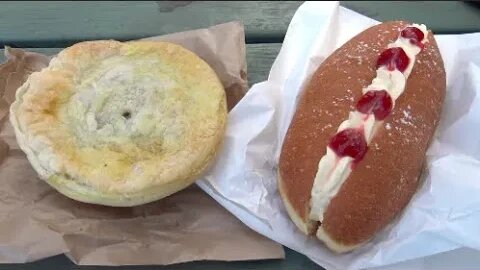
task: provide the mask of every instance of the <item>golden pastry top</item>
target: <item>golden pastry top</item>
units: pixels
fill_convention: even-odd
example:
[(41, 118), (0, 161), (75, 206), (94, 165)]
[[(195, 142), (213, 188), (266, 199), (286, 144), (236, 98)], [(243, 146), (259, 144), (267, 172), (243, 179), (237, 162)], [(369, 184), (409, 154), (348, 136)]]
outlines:
[[(175, 183), (184, 186), (190, 184), (209, 163), (223, 137), (227, 115), (225, 92), (223, 87), (213, 70), (196, 55), (180, 46), (164, 42), (142, 41), (127, 42), (107, 41), (92, 41), (79, 43), (59, 53), (50, 63), (48, 67), (31, 75), (26, 82), (17, 92), (16, 100), (11, 109), (11, 119), (19, 144), (40, 176), (63, 193), (75, 199), (109, 205), (132, 205), (158, 199), (160, 193), (171, 194), (180, 188)], [(173, 192), (166, 192), (162, 186), (173, 186)], [(84, 194), (76, 197), (71, 192)]]

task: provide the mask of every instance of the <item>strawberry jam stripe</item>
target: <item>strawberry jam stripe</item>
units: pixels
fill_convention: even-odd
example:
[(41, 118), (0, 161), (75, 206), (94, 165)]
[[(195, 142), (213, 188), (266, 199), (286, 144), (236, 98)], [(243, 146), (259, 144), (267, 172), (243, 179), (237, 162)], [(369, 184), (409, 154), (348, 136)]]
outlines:
[(327, 147), (327, 153), (321, 158), (311, 193), (311, 204), (310, 219), (322, 221), (324, 212), (330, 201), (340, 188), (356, 164), (360, 162), (368, 150), (368, 146), (376, 126), (381, 125), (384, 119), (390, 115), (394, 106), (395, 100), (404, 90), (406, 82), (415, 61), (415, 57), (423, 48), (426, 41), (427, 31), (425, 25), (414, 25), (403, 28), (395, 42), (389, 44), (387, 48), (380, 54), (377, 60), (377, 77), (364, 89), (362, 97), (356, 103), (356, 111), (350, 113), (350, 117), (340, 125), (337, 132), (331, 139)]

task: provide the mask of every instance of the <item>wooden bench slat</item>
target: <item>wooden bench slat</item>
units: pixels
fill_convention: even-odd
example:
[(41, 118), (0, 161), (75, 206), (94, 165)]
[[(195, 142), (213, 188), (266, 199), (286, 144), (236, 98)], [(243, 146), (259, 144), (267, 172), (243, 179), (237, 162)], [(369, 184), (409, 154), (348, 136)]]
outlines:
[[(239, 19), (245, 24), (247, 43), (260, 43), (281, 42), (293, 15), (302, 2), (290, 1), (264, 1), (248, 2), (236, 1), (232, 2), (196, 1), (144, 1), (140, 2), (128, 1), (111, 2), (105, 1), (92, 2), (84, 1), (57, 1), (35, 2), (1, 2), (0, 7), (0, 46), (5, 44), (17, 47), (64, 47), (83, 40), (102, 39), (108, 38), (126, 40), (206, 27), (216, 24)], [(342, 1), (341, 4), (368, 16), (381, 21), (396, 19), (405, 19), (426, 24), (437, 33), (452, 33), (480, 31), (480, 10), (477, 6), (463, 2), (396, 1)]]
[(234, 1), (230, 2), (222, 1), (218, 2), (210, 1), (126, 1), (111, 2), (105, 1), (48, 1), (42, 2), (1, 2), (0, 7), (0, 46), (5, 44), (17, 47), (65, 47), (77, 41), (108, 38), (120, 40), (125, 40), (207, 27), (217, 24), (235, 20), (241, 21), (245, 24), (247, 43), (276, 42), (281, 42), (291, 19), (296, 10), (303, 2), (293, 1), (262, 1), (250, 2)]

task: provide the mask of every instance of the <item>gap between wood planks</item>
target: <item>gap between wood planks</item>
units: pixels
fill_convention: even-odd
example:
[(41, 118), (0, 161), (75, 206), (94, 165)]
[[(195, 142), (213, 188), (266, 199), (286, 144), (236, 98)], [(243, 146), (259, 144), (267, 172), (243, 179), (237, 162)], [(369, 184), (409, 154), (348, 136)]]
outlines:
[[(247, 67), (248, 81), (250, 86), (256, 83), (266, 80), (272, 64), (279, 52), (281, 47), (281, 43), (262, 43), (260, 44), (247, 44), (246, 48), (247, 58)], [(64, 48), (22, 48), (29, 51), (42, 53), (48, 55), (53, 55), (57, 53)], [(0, 52), (0, 63), (4, 62), (5, 60), (3, 49)]]

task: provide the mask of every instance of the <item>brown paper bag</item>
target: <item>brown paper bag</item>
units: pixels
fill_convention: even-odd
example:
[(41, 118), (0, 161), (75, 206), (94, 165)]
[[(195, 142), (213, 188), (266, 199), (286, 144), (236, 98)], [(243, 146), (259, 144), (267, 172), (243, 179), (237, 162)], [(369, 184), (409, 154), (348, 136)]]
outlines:
[[(8, 107), (14, 99), (15, 90), (25, 81), (29, 74), (48, 65), (49, 57), (17, 49), (6, 48), (7, 62), (0, 66), (0, 254), (0, 263), (15, 263), (32, 261), (63, 253), (77, 264), (93, 265), (167, 264), (198, 260), (237, 260), (283, 258), (284, 254), (281, 246), (250, 230), (198, 188), (193, 186), (160, 201), (137, 207), (127, 208), (114, 208), (80, 203), (63, 196), (39, 179), (16, 142), (12, 128), (8, 120)], [(230, 109), (247, 91), (244, 32), (242, 24), (233, 22), (203, 29), (150, 38), (157, 40), (166, 40), (180, 44), (195, 52), (212, 66), (219, 76), (226, 89)]]

